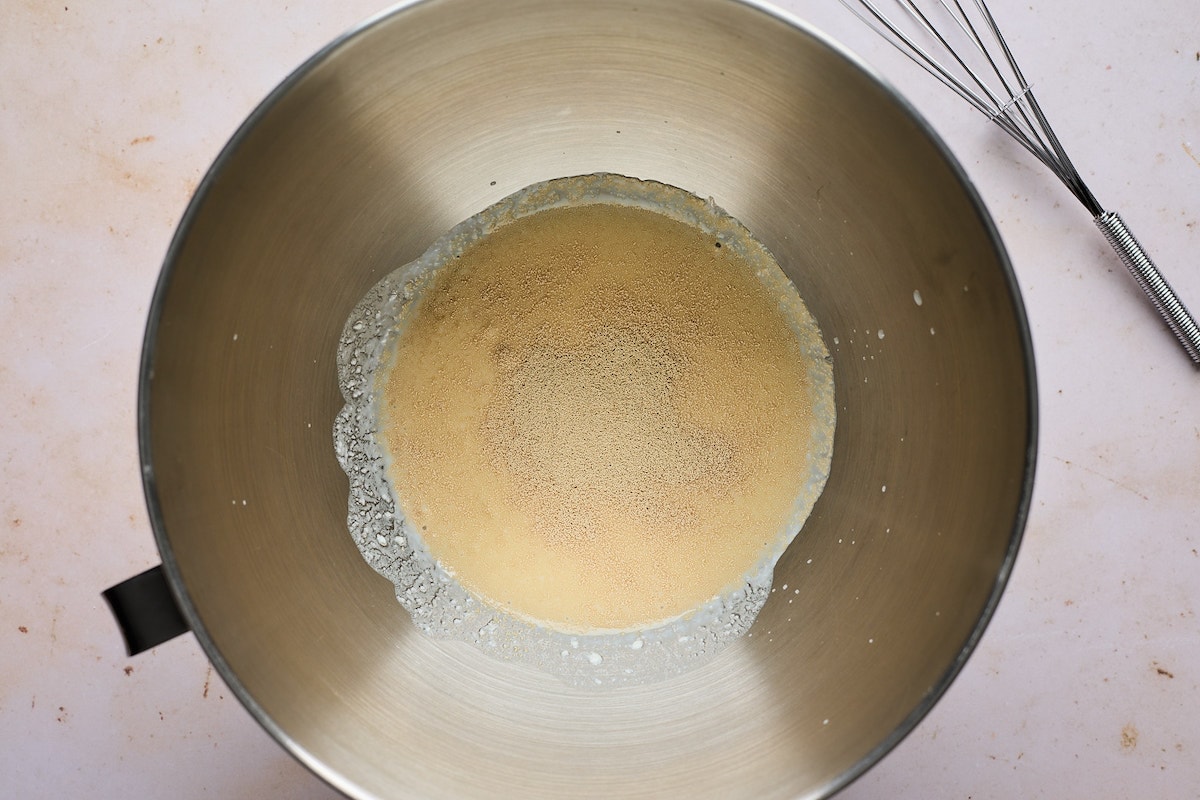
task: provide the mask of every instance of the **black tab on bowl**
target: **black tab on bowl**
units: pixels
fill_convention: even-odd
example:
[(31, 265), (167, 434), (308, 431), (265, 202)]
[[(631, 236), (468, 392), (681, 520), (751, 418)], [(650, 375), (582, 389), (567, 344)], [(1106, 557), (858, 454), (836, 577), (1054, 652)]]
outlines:
[(103, 594), (110, 607), (125, 640), (128, 653), (131, 657), (188, 631), (190, 627), (180, 611), (160, 564), (107, 589)]

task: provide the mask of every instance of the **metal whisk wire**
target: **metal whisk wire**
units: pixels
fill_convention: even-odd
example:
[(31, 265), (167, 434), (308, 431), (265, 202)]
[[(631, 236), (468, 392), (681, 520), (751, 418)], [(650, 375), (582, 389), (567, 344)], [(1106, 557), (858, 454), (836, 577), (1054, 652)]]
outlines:
[(999, 127), (1053, 172), (1082, 204), (1194, 363), (1200, 366), (1200, 328), (1119, 216), (1103, 208), (1077, 171), (1054, 132), (984, 0), (931, 0), (925, 5), (953, 25), (940, 27), (916, 0), (889, 0), (903, 12), (899, 18), (885, 14), (877, 0), (841, 0), (842, 4), (867, 25)]

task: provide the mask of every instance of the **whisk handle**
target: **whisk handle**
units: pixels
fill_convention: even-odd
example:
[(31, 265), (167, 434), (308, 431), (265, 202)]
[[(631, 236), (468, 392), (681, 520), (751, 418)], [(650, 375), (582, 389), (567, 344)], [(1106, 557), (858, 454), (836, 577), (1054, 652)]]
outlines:
[(1193, 362), (1200, 366), (1200, 327), (1117, 213), (1106, 211), (1094, 217), (1095, 223), (1182, 346)]

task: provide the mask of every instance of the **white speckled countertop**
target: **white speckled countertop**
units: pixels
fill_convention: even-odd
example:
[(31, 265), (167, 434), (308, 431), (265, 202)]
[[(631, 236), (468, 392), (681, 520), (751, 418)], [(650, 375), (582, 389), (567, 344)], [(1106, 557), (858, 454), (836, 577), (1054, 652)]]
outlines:
[[(13, 1), (0, 8), (0, 699), (0, 794), (11, 797), (336, 797), (283, 752), (226, 690), (190, 634), (129, 660), (99, 591), (159, 561), (143, 503), (137, 457), (135, 395), (144, 318), (163, 254), (190, 194), (228, 136), (271, 87), (329, 39), (382, 7), (378, 0), (162, 3)], [(1041, 439), (1032, 515), (1007, 593), (978, 649), (942, 702), (894, 752), (841, 795), (846, 798), (1200, 797), (1200, 403), (1200, 374), (1181, 354), (1074, 199), (984, 121), (867, 32), (833, 0), (792, 0), (781, 4), (841, 40), (878, 67), (929, 118), (975, 180), (1005, 239), (1027, 304), (1040, 378)], [(1068, 149), (1102, 202), (1121, 212), (1184, 298), (1200, 312), (1200, 18), (1194, 0), (1060, 2), (995, 0), (991, 3)]]

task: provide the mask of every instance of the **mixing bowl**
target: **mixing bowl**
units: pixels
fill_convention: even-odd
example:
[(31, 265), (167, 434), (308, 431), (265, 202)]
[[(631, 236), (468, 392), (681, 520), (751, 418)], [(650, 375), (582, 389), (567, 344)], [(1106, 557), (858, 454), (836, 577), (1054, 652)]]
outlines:
[[(431, 0), (394, 9), (327, 47), (281, 84), (237, 132), (201, 185), (170, 248), (149, 317), (140, 394), (140, 435), (147, 496), (166, 576), (184, 618), (239, 699), (285, 748), (332, 785), (354, 797), (816, 797), (834, 792), (880, 758), (929, 710), (968, 657), (997, 601), (1017, 549), (1029, 502), (1035, 442), (1035, 388), (1030, 343), (1019, 294), (996, 231), (960, 168), (914, 111), (845, 52), (803, 25), (765, 7), (731, 0)], [(711, 198), (744, 223), (774, 254), (820, 323), (833, 358), (838, 416), (832, 472), (807, 525), (778, 564), (771, 598), (751, 631), (707, 665), (662, 682), (602, 691), (573, 688), (546, 674), (420, 634), (395, 600), (392, 585), (366, 565), (346, 529), (347, 480), (334, 457), (331, 426), (342, 403), (334, 371), (338, 336), (352, 306), (380, 277), (423, 252), (439, 235), (496, 200), (535, 181), (602, 171), (653, 179)]]

